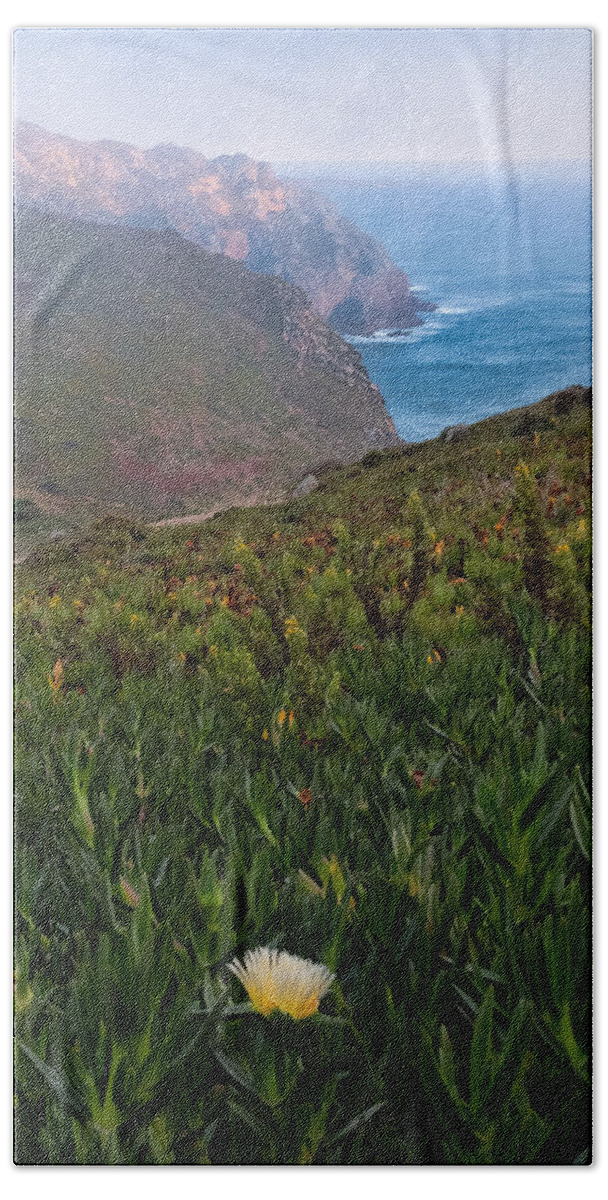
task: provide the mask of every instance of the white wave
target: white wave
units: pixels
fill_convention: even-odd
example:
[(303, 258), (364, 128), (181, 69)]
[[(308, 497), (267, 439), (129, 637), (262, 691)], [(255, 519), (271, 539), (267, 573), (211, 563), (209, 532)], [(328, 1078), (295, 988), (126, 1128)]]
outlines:
[(371, 345), (385, 344), (389, 345), (398, 344), (403, 344), (411, 341), (413, 334), (419, 330), (412, 330), (412, 332), (401, 335), (389, 335), (382, 331), (378, 331), (371, 335), (344, 335), (344, 339), (351, 344), (358, 345), (358, 344)]
[(392, 329), (380, 329), (369, 335), (348, 335), (345, 340), (356, 345), (368, 345), (415, 344), (423, 339), (435, 336), (449, 329), (453, 324), (448, 318), (480, 313), (512, 304), (517, 298), (510, 295), (489, 296), (465, 302), (441, 305), (423, 316), (423, 324), (404, 331)]
[(492, 309), (504, 307), (517, 302), (522, 298), (504, 294), (497, 296), (487, 296), (440, 306), (434, 311), (443, 315), (461, 315), (476, 314)]

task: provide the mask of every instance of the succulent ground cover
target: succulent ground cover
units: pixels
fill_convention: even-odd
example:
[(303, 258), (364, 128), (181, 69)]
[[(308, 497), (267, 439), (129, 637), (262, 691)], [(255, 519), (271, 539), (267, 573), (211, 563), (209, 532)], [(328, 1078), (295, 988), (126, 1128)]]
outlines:
[[(590, 1019), (589, 591), (590, 573), (589, 395), (575, 389), (461, 431), (460, 437), (375, 453), (353, 467), (325, 472), (315, 493), (288, 505), (229, 511), (199, 526), (156, 529), (112, 519), (34, 553), (18, 570), (16, 690), (16, 1158), (24, 1163), (583, 1163), (589, 1161)], [(292, 1001), (257, 1012), (229, 964), (263, 947), (300, 957), (334, 976), (312, 1016)]]

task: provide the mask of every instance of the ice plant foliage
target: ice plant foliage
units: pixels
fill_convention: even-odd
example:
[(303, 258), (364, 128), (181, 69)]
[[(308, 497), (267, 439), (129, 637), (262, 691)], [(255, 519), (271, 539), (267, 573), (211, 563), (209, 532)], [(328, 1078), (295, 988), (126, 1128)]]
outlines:
[[(495, 415), (480, 429), (478, 452), (436, 439), (329, 473), (315, 500), (234, 510), (190, 533), (107, 518), (66, 549), (30, 554), (18, 570), (16, 964), (16, 1158), (20, 1163), (177, 1165), (583, 1164), (589, 1160), (589, 882), (592, 847), (589, 746), (589, 403), (576, 403), (552, 433), (554, 398), (541, 402), (529, 432), (516, 435), (522, 413)], [(533, 588), (539, 552), (545, 579), (537, 600)], [(513, 476), (524, 446), (531, 472)], [(239, 596), (237, 608), (221, 605), (222, 595)]]
[(260, 947), (252, 951), (246, 951), (243, 965), (236, 959), (228, 966), (245, 987), (255, 1010), (266, 1017), (276, 1008), (296, 1020), (305, 1018), (317, 1011), (320, 1000), (327, 991), (334, 977), (325, 966), (282, 951)]

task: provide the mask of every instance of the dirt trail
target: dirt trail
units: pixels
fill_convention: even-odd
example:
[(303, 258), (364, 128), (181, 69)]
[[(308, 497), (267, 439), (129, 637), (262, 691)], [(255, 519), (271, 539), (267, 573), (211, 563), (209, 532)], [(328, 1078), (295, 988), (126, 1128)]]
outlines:
[(245, 508), (261, 506), (269, 506), (284, 503), (288, 497), (288, 492), (282, 491), (273, 494), (266, 492), (258, 492), (241, 501), (231, 505), (225, 502), (203, 513), (172, 517), (146, 523), (147, 527), (154, 528), (169, 526), (182, 526), (200, 523), (222, 513), (228, 512), (232, 508)]
[[(145, 522), (145, 527), (152, 528), (195, 525), (210, 519), (216, 515), (230, 511), (231, 507), (247, 508), (261, 505), (268, 506), (284, 502), (286, 498), (285, 492), (281, 495), (270, 496), (266, 494), (258, 494), (239, 504), (231, 506), (224, 504), (210, 509), (202, 513), (166, 518), (152, 522)], [(28, 550), (28, 552), (13, 559), (13, 566), (17, 567), (24, 564), (32, 550)], [(65, 537), (69, 536), (69, 532), (76, 532), (66, 530)]]
[(167, 526), (179, 526), (199, 523), (209, 519), (226, 509), (218, 508), (214, 508), (205, 512), (197, 514), (162, 519), (154, 522), (147, 522), (147, 527), (152, 528)]

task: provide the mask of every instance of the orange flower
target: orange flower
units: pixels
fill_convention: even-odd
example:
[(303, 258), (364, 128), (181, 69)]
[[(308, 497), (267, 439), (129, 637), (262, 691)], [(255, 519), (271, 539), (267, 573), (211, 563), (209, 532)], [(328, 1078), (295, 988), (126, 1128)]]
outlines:
[(308, 807), (312, 802), (313, 798), (312, 793), (310, 789), (305, 786), (299, 793), (299, 799), (303, 806), (306, 812)]
[(55, 664), (51, 675), (48, 676), (48, 681), (51, 688), (54, 693), (57, 694), (63, 682), (63, 674), (64, 674), (62, 661), (60, 657)]
[(136, 908), (140, 901), (140, 897), (136, 890), (132, 886), (123, 876), (120, 877), (119, 888), (121, 897), (129, 907)]
[(295, 719), (295, 714), (294, 710), (290, 710), (290, 711), (288, 720), (290, 728), (292, 726)]
[(281, 728), (287, 718), (287, 714), (285, 709), (281, 709), (277, 716), (277, 723)]

